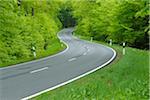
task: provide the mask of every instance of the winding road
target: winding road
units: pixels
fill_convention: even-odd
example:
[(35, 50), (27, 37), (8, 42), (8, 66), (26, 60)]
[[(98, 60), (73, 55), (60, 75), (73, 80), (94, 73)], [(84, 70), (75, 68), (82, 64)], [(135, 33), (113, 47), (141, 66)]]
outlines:
[(25, 100), (33, 97), (45, 92), (56, 88), (71, 82), (82, 77), (95, 71), (103, 67), (109, 63), (115, 58), (116, 54), (116, 52), (112, 49), (108, 47), (98, 44), (78, 39), (72, 35), (73, 29), (73, 28), (62, 29), (58, 34), (58, 36), (67, 46), (67, 48), (63, 51), (55, 55), (29, 62), (15, 65), (7, 67), (8, 68), (0, 68), (0, 100), (18, 100), (23, 99)]

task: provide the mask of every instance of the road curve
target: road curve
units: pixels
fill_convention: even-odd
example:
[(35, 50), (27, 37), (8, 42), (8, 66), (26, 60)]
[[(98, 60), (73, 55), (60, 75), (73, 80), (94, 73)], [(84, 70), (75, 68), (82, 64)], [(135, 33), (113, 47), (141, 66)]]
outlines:
[(47, 91), (51, 90), (66, 84), (82, 77), (97, 70), (111, 62), (115, 57), (116, 56), (116, 52), (112, 49), (108, 47), (98, 44), (78, 39), (72, 36), (72, 34), (73, 28), (62, 29), (58, 34), (58, 37), (67, 45), (67, 49), (55, 55), (38, 60), (33, 61), (21, 64), (10, 66), (6, 68), (1, 68), (0, 71), (0, 100), (13, 100), (28, 99), (32, 97), (36, 96)]

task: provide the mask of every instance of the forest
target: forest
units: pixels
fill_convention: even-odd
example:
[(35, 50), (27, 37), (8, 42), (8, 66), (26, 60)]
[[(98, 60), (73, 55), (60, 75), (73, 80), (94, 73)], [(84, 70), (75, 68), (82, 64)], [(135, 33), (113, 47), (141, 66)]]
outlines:
[(77, 1), (73, 0), (72, 3), (73, 15), (77, 20), (76, 33), (93, 37), (95, 40), (106, 41), (106, 43), (110, 39), (112, 39), (114, 43), (122, 44), (122, 42), (126, 42), (128, 46), (137, 48), (142, 49), (148, 49), (149, 47), (148, 41), (149, 39), (149, 35), (150, 33), (148, 33), (150, 27), (149, 24), (149, 13), (150, 15), (148, 0), (83, 0)]
[(33, 45), (36, 49), (36, 53), (40, 55), (47, 50), (47, 48), (53, 44), (58, 40), (57, 36), (57, 32), (63, 28), (71, 27), (75, 27), (75, 33), (85, 36), (93, 37), (95, 40), (108, 42), (111, 38), (114, 43), (122, 45), (122, 42), (126, 42), (127, 46), (128, 46), (140, 49), (144, 49), (149, 50), (149, 34), (150, 36), (149, 30), (150, 26), (149, 25), (149, 13), (150, 15), (149, 6), (149, 0), (0, 0), (0, 65), (10, 64), (16, 60), (33, 58), (32, 49)]
[(58, 40), (57, 36), (57, 32), (61, 29), (61, 23), (57, 17), (59, 10), (59, 0), (58, 2), (50, 1), (31, 0), (0, 0), (0, 65), (3, 65), (3, 63), (8, 63), (8, 64), (21, 59), (25, 60), (28, 59), (33, 58), (32, 50), (31, 50), (33, 45), (36, 49), (37, 54), (41, 55), (48, 47), (48, 46), (52, 44)]

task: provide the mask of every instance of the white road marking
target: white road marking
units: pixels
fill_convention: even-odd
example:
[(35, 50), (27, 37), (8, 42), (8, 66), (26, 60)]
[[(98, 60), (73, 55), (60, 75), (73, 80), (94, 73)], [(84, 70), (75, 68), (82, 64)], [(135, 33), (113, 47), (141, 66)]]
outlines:
[(45, 68), (39, 68), (41, 69), (34, 70), (30, 72), (31, 74), (34, 73), (41, 71), (48, 69), (48, 67), (43, 67)]
[(83, 55), (86, 55), (87, 53), (88, 52), (84, 52)]
[(89, 49), (86, 51), (89, 52), (91, 50)]
[(76, 58), (72, 58), (68, 60), (70, 62), (76, 60)]
[[(41, 94), (49, 91), (57, 88), (72, 82), (85, 76), (91, 73), (96, 71), (101, 68), (105, 66), (111, 62), (113, 61), (116, 56), (116, 51), (113, 49), (104, 45), (100, 45), (106, 48), (111, 49), (113, 52), (113, 54), (112, 58), (111, 58), (105, 63), (101, 65), (96, 68), (85, 73), (76, 77), (65, 82), (59, 84), (50, 88), (44, 90), (31, 95), (27, 97), (22, 98), (21, 100), (27, 100), (32, 98)], [(64, 42), (67, 46), (69, 50), (69, 45), (68, 47), (67, 43)], [(93, 42), (87, 41), (85, 41), (91, 43)], [(87, 50), (90, 51), (90, 49)]]
[[(61, 83), (57, 85), (44, 90), (36, 93), (27, 97), (22, 98), (21, 100), (28, 100), (43, 93), (47, 92), (51, 90), (53, 90), (57, 88), (72, 82), (85, 76), (96, 71), (101, 68), (105, 66), (111, 62), (111, 60), (112, 62), (115, 57), (116, 57), (116, 53), (115, 50), (109, 47), (106, 48), (108, 48), (112, 50), (114, 54), (113, 54), (112, 58), (111, 58), (105, 63), (101, 65), (96, 68), (85, 73), (76, 77), (65, 82)], [(107, 46), (103, 46), (105, 47)]]

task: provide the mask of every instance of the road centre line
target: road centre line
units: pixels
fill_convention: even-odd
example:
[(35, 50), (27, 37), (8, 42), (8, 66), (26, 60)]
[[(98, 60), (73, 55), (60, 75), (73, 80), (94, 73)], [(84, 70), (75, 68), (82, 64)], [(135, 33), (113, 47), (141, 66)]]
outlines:
[(86, 55), (87, 53), (88, 52), (84, 52), (83, 55)]
[(34, 70), (30, 72), (31, 74), (41, 71), (48, 69), (48, 67), (43, 67), (45, 68), (39, 68), (41, 69)]
[(76, 60), (76, 58), (72, 58), (68, 60), (70, 62)]
[[(49, 91), (55, 89), (59, 87), (67, 84), (81, 78), (93, 72), (94, 72), (99, 69), (105, 66), (111, 62), (112, 61), (113, 61), (116, 56), (116, 54), (115, 50), (109, 47), (102, 45), (100, 45), (106, 48), (111, 49), (113, 51), (113, 55), (112, 58), (111, 58), (106, 62), (103, 64), (99, 66), (97, 66), (97, 68), (91, 70), (85, 73), (74, 78), (64, 82), (52, 87), (48, 88), (44, 90), (31, 95), (27, 97), (22, 98), (21, 100), (27, 100), (32, 98), (41, 94)], [(88, 52), (91, 50), (88, 48), (87, 52)], [(85, 41), (91, 43), (93, 42), (87, 41)], [(69, 59), (68, 61), (72, 59), (74, 58)], [(68, 43), (63, 42), (66, 44)], [(74, 59), (76, 59), (75, 57)]]

